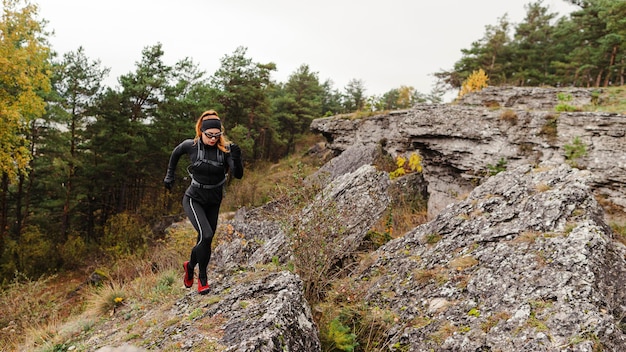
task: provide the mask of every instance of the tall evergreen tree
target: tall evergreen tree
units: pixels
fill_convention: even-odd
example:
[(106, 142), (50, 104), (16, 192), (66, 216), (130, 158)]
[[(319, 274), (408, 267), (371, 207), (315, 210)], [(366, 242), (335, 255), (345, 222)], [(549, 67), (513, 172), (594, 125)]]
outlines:
[[(51, 105), (56, 106), (57, 120), (63, 127), (63, 134), (68, 143), (64, 146), (58, 146), (58, 158), (56, 164), (64, 170), (63, 182), (64, 196), (60, 230), (65, 240), (71, 226), (70, 220), (72, 214), (79, 215), (81, 206), (77, 210), (76, 206), (82, 194), (74, 189), (77, 170), (81, 167), (85, 152), (84, 143), (86, 142), (85, 129), (90, 117), (94, 116), (94, 105), (102, 91), (102, 81), (109, 72), (109, 68), (101, 68), (100, 60), (90, 61), (87, 57), (83, 48), (79, 47), (77, 51), (64, 54), (63, 59), (56, 70), (56, 76), (54, 80), (54, 89), (58, 96), (57, 102), (52, 102)], [(81, 217), (77, 217), (77, 224), (82, 224)]]
[(321, 117), (322, 107), (322, 97), (323, 89), (319, 82), (318, 74), (310, 71), (308, 65), (301, 65), (288, 79), (282, 90), (284, 93), (279, 98), (274, 100), (274, 117), (278, 123), (278, 129), (282, 137), (286, 139), (286, 153), (294, 151), (294, 143), (295, 137), (308, 131), (309, 126), (314, 118)]
[(349, 112), (353, 112), (362, 110), (365, 106), (366, 102), (366, 90), (365, 85), (363, 81), (358, 79), (351, 79), (348, 83), (344, 89), (343, 104), (345, 111)]
[(321, 85), (322, 91), (322, 95), (321, 108), (323, 116), (330, 116), (339, 114), (345, 112), (342, 105), (342, 93), (333, 87), (333, 82), (328, 79)]
[(574, 34), (577, 40), (576, 46), (572, 47), (567, 58), (570, 62), (575, 63), (578, 67), (574, 80), (575, 86), (598, 86), (605, 72), (605, 59), (606, 54), (604, 48), (602, 48), (600, 39), (607, 35), (606, 24), (599, 15), (601, 9), (598, 5), (598, 1), (583, 2), (581, 10), (572, 13), (570, 17), (574, 24)]
[(605, 61), (607, 67), (606, 72), (602, 86), (617, 85), (624, 85), (625, 78), (626, 58), (626, 1), (618, 1), (598, 0), (599, 16), (606, 24), (607, 33), (599, 40), (600, 46), (606, 56)]
[(221, 66), (214, 74), (212, 78), (212, 85), (219, 93), (219, 101), (223, 107), (224, 111), (220, 113), (223, 118), (225, 128), (233, 133), (240, 131), (238, 138), (245, 138), (241, 141), (244, 146), (248, 145), (247, 141), (253, 141), (253, 150), (243, 149), (244, 154), (254, 159), (275, 159), (279, 156), (272, 150), (279, 142), (276, 130), (272, 123), (270, 114), (271, 106), (267, 92), (271, 84), (270, 75), (276, 68), (275, 63), (262, 64), (253, 62), (251, 58), (246, 57), (247, 47), (238, 47), (233, 54), (224, 56), (221, 60)]
[(509, 34), (511, 25), (506, 14), (498, 19), (498, 25), (487, 25), (485, 35), (479, 40), (472, 43), (470, 49), (461, 49), (462, 57), (454, 65), (453, 71), (441, 71), (434, 74), (441, 84), (453, 89), (460, 88), (465, 80), (475, 71), (483, 69), (490, 78), (490, 83), (493, 85), (503, 84), (507, 82), (511, 60), (511, 54), (510, 45), (512, 40)]
[(550, 64), (555, 59), (553, 28), (551, 24), (556, 15), (548, 12), (548, 8), (542, 6), (541, 1), (526, 5), (526, 19), (515, 28), (514, 40), (511, 49), (512, 53), (512, 57), (510, 69), (512, 73), (508, 82), (514, 85), (521, 86), (534, 86), (550, 84), (554, 84), (553, 69)]

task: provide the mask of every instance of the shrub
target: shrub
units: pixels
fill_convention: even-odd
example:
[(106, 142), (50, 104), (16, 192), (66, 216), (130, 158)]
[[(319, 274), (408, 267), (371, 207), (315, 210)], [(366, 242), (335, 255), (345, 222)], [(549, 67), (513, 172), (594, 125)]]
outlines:
[(567, 104), (573, 99), (571, 94), (562, 93), (558, 93), (557, 95), (557, 99), (558, 99), (560, 103), (555, 106), (555, 110), (558, 112), (570, 112), (579, 111), (582, 110), (574, 106)]
[(396, 161), (397, 169), (391, 172), (390, 173), (390, 178), (393, 179), (404, 175), (408, 173), (415, 172), (422, 172), (422, 167), (421, 163), (422, 159), (420, 155), (416, 152), (412, 152), (409, 157), (408, 160), (401, 155), (397, 155)]
[(555, 116), (551, 115), (547, 115), (545, 118), (545, 122), (541, 129), (540, 134), (544, 136), (549, 140), (554, 140), (557, 136), (557, 126), (558, 118)]
[(458, 97), (459, 98), (470, 92), (479, 91), (488, 86), (488, 81), (489, 79), (484, 70), (480, 69), (476, 71), (473, 71), (467, 79), (463, 83), (460, 91)]
[(108, 220), (104, 228), (103, 247), (108, 254), (115, 258), (120, 258), (135, 255), (141, 255), (146, 252), (148, 241), (148, 235), (152, 233), (148, 227), (140, 223), (138, 217), (125, 213), (121, 213), (113, 216)]
[(493, 176), (501, 172), (506, 171), (507, 167), (507, 160), (503, 158), (500, 158), (498, 162), (494, 165), (490, 164), (486, 164), (489, 171), (489, 176)]
[(4, 277), (8, 277), (13, 273), (17, 271), (24, 274), (29, 277), (36, 277), (56, 268), (55, 262), (59, 260), (59, 253), (48, 236), (42, 233), (37, 226), (27, 226), (22, 232), (17, 241), (11, 240), (6, 240), (6, 247), (3, 256), (7, 257), (3, 262), (2, 272)]
[(64, 267), (68, 269), (75, 269), (81, 266), (83, 262), (84, 258), (87, 258), (88, 249), (87, 245), (82, 237), (77, 235), (69, 235), (67, 241), (62, 245), (62, 249), (60, 252), (61, 257), (64, 263)]
[(328, 346), (327, 350), (336, 351), (345, 351), (349, 352), (354, 351), (354, 348), (359, 344), (355, 341), (357, 336), (351, 332), (350, 328), (344, 325), (337, 319), (332, 320), (325, 335), (325, 341)]
[(578, 167), (577, 160), (587, 155), (586, 145), (581, 141), (579, 137), (575, 137), (572, 141), (572, 143), (564, 145), (563, 147), (565, 154), (565, 159), (568, 164), (572, 167)]
[(518, 117), (514, 110), (506, 109), (501, 113), (500, 118), (503, 122), (504, 121), (511, 123), (512, 125), (516, 125), (518, 120)]

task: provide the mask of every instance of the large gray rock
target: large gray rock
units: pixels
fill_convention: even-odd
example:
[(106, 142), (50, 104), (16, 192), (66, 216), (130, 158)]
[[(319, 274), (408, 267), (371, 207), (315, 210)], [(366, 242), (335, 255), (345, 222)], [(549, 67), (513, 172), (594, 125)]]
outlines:
[(310, 176), (307, 178), (307, 182), (316, 182), (324, 185), (338, 177), (347, 173), (352, 173), (364, 165), (370, 165), (374, 164), (376, 158), (380, 153), (380, 146), (372, 144), (363, 145), (355, 144), (348, 148), (336, 157), (331, 159)]
[(216, 288), (217, 292), (227, 292), (217, 303), (205, 305), (207, 310), (203, 315), (211, 317), (219, 316), (227, 319), (222, 326), (224, 335), (219, 342), (226, 347), (224, 351), (235, 352), (264, 351), (268, 352), (277, 351), (294, 351), (309, 352), (321, 350), (317, 328), (313, 320), (308, 304), (304, 298), (301, 280), (295, 275), (289, 272), (280, 272), (269, 275), (261, 275), (257, 280), (230, 282), (226, 285), (217, 284)]
[(277, 272), (241, 272), (219, 280), (210, 280), (211, 292), (204, 297), (193, 292), (176, 301), (169, 313), (174, 317), (188, 317), (176, 324), (168, 326), (163, 330), (163, 337), (146, 346), (149, 350), (160, 350), (177, 342), (180, 350), (207, 350), (237, 352), (250, 352), (255, 351), (270, 352), (277, 351), (312, 352), (321, 350), (317, 327), (314, 322), (308, 304), (304, 298), (302, 283), (298, 276), (286, 271)]
[[(350, 119), (342, 116), (317, 119), (312, 122), (311, 129), (326, 136), (330, 148), (340, 152), (347, 150), (353, 146), (381, 146), (394, 157), (416, 151), (422, 156), (424, 179), (428, 186), (428, 210), (431, 219), (447, 206), (461, 199), (495, 170), (501, 160), (508, 169), (523, 164), (536, 164), (546, 161), (561, 163), (566, 162), (591, 171), (593, 176), (590, 184), (596, 194), (621, 207), (626, 209), (626, 119), (623, 115), (611, 113), (558, 113), (553, 110), (531, 110), (537, 108), (552, 108), (559, 103), (555, 96), (560, 92), (571, 92), (566, 90), (512, 88), (503, 92), (502, 100), (507, 102), (499, 108), (487, 108), (477, 101), (493, 99), (498, 90), (490, 90), (479, 98), (468, 96), (463, 100), (480, 106), (446, 105), (419, 105), (411, 109), (357, 119)], [(576, 139), (584, 146), (587, 154), (575, 160), (566, 160), (566, 148), (573, 145)], [(572, 93), (575, 99), (567, 104), (584, 104), (591, 99), (591, 90), (579, 89)]]
[(290, 252), (285, 234), (275, 209), (276, 204), (270, 203), (254, 209), (242, 208), (237, 211), (233, 219), (223, 221), (222, 227), (226, 230), (220, 235), (219, 244), (214, 251), (211, 260), (211, 269), (217, 270), (225, 275), (240, 268), (271, 262), (273, 257), (277, 256), (280, 263), (286, 263)]
[(292, 249), (289, 240), (297, 233), (308, 233), (312, 236), (324, 236), (325, 242), (335, 247), (329, 252), (335, 253), (329, 262), (338, 262), (346, 260), (362, 243), (368, 231), (378, 220), (389, 205), (390, 197), (387, 191), (390, 185), (389, 174), (376, 170), (372, 165), (363, 165), (352, 171), (336, 177), (322, 188), (307, 204), (305, 208), (297, 215), (289, 214), (289, 218), (285, 218), (278, 205), (271, 203), (256, 209), (241, 209), (233, 219), (226, 222), (228, 227), (232, 229), (227, 240), (221, 241), (212, 258), (212, 267), (219, 271), (231, 271), (237, 268), (269, 263), (277, 260), (281, 264), (286, 264), (290, 259)]
[(432, 221), (383, 246), (372, 255), (377, 260), (357, 277), (358, 282), (373, 282), (364, 300), (373, 306), (393, 311), (399, 322), (388, 332), (389, 346), (395, 346), (397, 351), (564, 351), (623, 351), (626, 347), (626, 250), (623, 245), (612, 240), (612, 232), (603, 220), (603, 213), (587, 185), (592, 176), (590, 172), (573, 169), (566, 165), (533, 167), (528, 165), (489, 178), (464, 200), (448, 207)]

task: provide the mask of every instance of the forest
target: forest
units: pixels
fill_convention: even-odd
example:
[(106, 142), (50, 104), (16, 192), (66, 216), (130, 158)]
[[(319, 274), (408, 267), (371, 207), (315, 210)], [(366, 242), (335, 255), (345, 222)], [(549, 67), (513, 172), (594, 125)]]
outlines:
[(159, 42), (144, 48), (133, 72), (118, 77), (119, 88), (106, 87), (103, 82), (109, 71), (99, 60), (87, 57), (82, 47), (67, 53), (56, 53), (49, 44), (46, 24), (38, 18), (37, 6), (22, 0), (3, 0), (3, 11), (0, 23), (0, 125), (0, 283), (6, 284), (18, 274), (33, 278), (62, 270), (72, 270), (96, 255), (113, 257), (141, 253), (163, 236), (163, 229), (181, 213), (179, 196), (184, 190), (184, 165), (180, 164), (174, 192), (167, 192), (162, 183), (170, 151), (182, 140), (193, 136), (194, 123), (203, 111), (213, 109), (219, 112), (229, 138), (241, 146), (247, 168), (252, 170), (261, 163), (275, 162), (294, 153), (297, 141), (309, 134), (310, 121), (319, 117), (351, 113), (362, 114), (408, 108), (418, 103), (440, 103), (445, 92), (459, 89), (473, 72), (483, 69), (489, 78), (489, 85), (603, 87), (625, 85), (626, 2), (619, 0), (568, 0), (579, 9), (559, 19), (539, 1), (528, 5), (525, 19), (519, 24), (510, 23), (504, 15), (496, 25), (488, 25), (483, 37), (461, 52), (461, 57), (450, 70), (437, 72), (438, 83), (429, 94), (404, 86), (391, 89), (381, 96), (367, 96), (363, 81), (355, 78), (340, 90), (329, 80), (321, 82), (317, 72), (303, 64), (282, 83), (270, 79), (276, 64), (254, 62), (244, 46), (222, 56), (218, 70), (210, 74), (200, 71), (192, 59), (186, 58), (169, 67), (163, 62), (164, 52)]

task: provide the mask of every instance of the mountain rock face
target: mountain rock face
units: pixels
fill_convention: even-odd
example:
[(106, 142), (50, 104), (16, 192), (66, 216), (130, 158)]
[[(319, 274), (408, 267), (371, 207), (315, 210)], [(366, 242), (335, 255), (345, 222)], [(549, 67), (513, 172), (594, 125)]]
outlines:
[(603, 213), (586, 183), (592, 179), (591, 172), (575, 170), (563, 164), (559, 166), (521, 166), (489, 178), (464, 200), (448, 207), (431, 221), (388, 243), (373, 253), (374, 262), (362, 268), (357, 279), (372, 282), (365, 299), (373, 306), (394, 312), (399, 322), (388, 334), (389, 346), (395, 346), (397, 351), (425, 351), (430, 350), (453, 351), (594, 351), (598, 350), (619, 351), (626, 347), (626, 251), (623, 245), (612, 240), (612, 232), (603, 219)]
[[(312, 129), (325, 135), (329, 146), (337, 155), (306, 181), (321, 188), (298, 217), (295, 228), (284, 228), (285, 219), (274, 218), (279, 205), (271, 203), (256, 209), (241, 209), (228, 224), (232, 240), (218, 245), (214, 258), (215, 269), (228, 276), (230, 271), (273, 263), (284, 266), (292, 257), (289, 237), (298, 232), (324, 234), (335, 249), (333, 263), (358, 266), (349, 279), (367, 284), (361, 299), (372, 308), (391, 313), (396, 322), (386, 333), (385, 345), (391, 351), (564, 351), (624, 350), (626, 343), (626, 249), (613, 236), (597, 196), (625, 207), (626, 121), (618, 114), (560, 113), (534, 109), (552, 109), (558, 102), (554, 91), (513, 89), (501, 97), (487, 90), (484, 97), (467, 98), (462, 105), (421, 105), (409, 110), (355, 120), (337, 117), (314, 120)], [(359, 263), (349, 255), (362, 245), (369, 229), (379, 220), (397, 191), (428, 198), (431, 221), (384, 245)], [(413, 173), (389, 182), (389, 175), (371, 166), (384, 154), (406, 156), (416, 150), (422, 158), (423, 173)], [(260, 341), (266, 332), (243, 324), (229, 346), (244, 346), (240, 336), (256, 336), (248, 340)], [(584, 105), (592, 100), (591, 91), (576, 90), (570, 104)], [(308, 334), (302, 340), (313, 339), (307, 347), (295, 346), (289, 351), (318, 351), (320, 341)], [(567, 150), (583, 144), (585, 152), (574, 157)], [(300, 328), (314, 324), (307, 313)], [(298, 311), (310, 311), (308, 305), (298, 303)], [(261, 302), (259, 313), (271, 308)]]
[(622, 209), (626, 208), (626, 116), (620, 114), (579, 112), (557, 113), (553, 108), (560, 104), (558, 96), (572, 97), (566, 104), (572, 107), (593, 103), (594, 91), (581, 89), (567, 90), (532, 88), (518, 88), (500, 89), (492, 88), (465, 96), (457, 105), (419, 105), (412, 109), (357, 119), (342, 117), (328, 117), (314, 120), (310, 129), (325, 136), (328, 147), (340, 153), (354, 145), (379, 145), (393, 157), (417, 151), (422, 156), (423, 174), (427, 186), (429, 214), (432, 218), (448, 205), (460, 200), (493, 171), (499, 168), (510, 168), (525, 164), (537, 164), (547, 161), (567, 164), (592, 171), (590, 184), (595, 194)]

